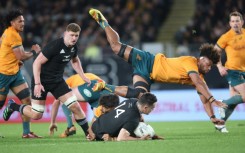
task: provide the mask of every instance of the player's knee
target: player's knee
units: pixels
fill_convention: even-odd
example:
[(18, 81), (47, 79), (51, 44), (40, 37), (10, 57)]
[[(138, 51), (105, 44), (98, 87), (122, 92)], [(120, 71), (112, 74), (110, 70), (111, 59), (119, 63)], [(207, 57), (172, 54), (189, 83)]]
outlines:
[(66, 104), (67, 108), (69, 108), (73, 105), (79, 102), (77, 102), (77, 97), (74, 95), (73, 95), (67, 99), (64, 103), (65, 106)]
[(32, 103), (32, 117), (31, 118), (35, 120), (41, 119), (43, 115), (45, 108), (45, 106), (43, 105), (36, 104)]
[(30, 97), (30, 92), (28, 88), (26, 88), (22, 90), (18, 93), (16, 95), (20, 100)]
[(137, 97), (141, 94), (139, 93), (143, 93), (147, 92), (147, 91), (141, 88), (132, 88), (128, 87), (127, 94), (126, 93), (126, 98), (139, 98)]
[(43, 114), (44, 113), (33, 113), (31, 118), (34, 120), (38, 120), (42, 118)]

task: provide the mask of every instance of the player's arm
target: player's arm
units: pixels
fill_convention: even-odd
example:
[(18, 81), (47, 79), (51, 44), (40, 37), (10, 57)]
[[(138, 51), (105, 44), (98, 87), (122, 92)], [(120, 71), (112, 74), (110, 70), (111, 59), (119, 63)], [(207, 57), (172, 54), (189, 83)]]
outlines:
[(40, 76), (41, 70), (41, 66), (49, 60), (42, 54), (42, 51), (37, 57), (34, 62), (33, 65), (33, 73), (35, 86), (34, 89), (34, 96), (39, 97), (41, 96), (41, 90), (44, 91), (45, 91), (43, 85), (42, 87)]
[(203, 95), (199, 94), (200, 98), (203, 103), (204, 108), (211, 121), (215, 124), (224, 124), (224, 121), (216, 118), (216, 117), (210, 102), (209, 103)]
[(122, 128), (119, 133), (118, 138), (117, 136), (117, 141), (122, 141), (137, 140), (146, 140), (151, 139), (149, 135), (147, 136), (146, 136), (139, 138), (130, 136), (130, 134), (126, 129)]
[(225, 108), (226, 106), (227, 108), (227, 105), (221, 102), (216, 100), (211, 94), (209, 91), (208, 87), (200, 77), (197, 73), (189, 73), (189, 77), (190, 77), (192, 81), (195, 86), (197, 91), (204, 97), (202, 98), (201, 99), (203, 104), (205, 104), (207, 102), (211, 103), (216, 106)]
[(55, 129), (57, 131), (56, 117), (57, 117), (58, 110), (60, 103), (60, 101), (56, 99), (53, 103), (52, 105), (51, 114), (51, 122), (49, 127), (50, 135), (53, 135)]
[[(220, 56), (220, 60), (219, 61), (216, 65), (218, 69), (221, 76), (223, 76), (227, 75), (227, 68), (225, 68), (222, 64), (221, 60), (221, 56)], [(220, 55), (222, 54), (222, 50), (224, 49), (221, 48), (216, 44), (214, 48), (218, 51), (216, 52), (219, 52)]]
[(91, 83), (90, 79), (87, 78), (84, 73), (83, 68), (82, 69), (80, 58), (79, 60), (78, 56), (77, 56), (73, 58), (72, 57), (71, 64), (73, 68), (80, 76), (83, 80), (89, 84), (91, 84)]
[(41, 50), (40, 46), (37, 44), (36, 45), (32, 45), (31, 51), (30, 52), (24, 51), (24, 49), (22, 45), (17, 47), (15, 47), (14, 46), (13, 51), (15, 55), (18, 60), (26, 60), (30, 58), (40, 52)]

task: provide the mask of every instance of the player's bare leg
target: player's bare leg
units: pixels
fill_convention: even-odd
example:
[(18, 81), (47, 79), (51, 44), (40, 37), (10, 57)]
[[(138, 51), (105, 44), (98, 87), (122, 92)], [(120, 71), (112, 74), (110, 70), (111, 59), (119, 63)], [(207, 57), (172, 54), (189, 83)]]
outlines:
[[(98, 24), (105, 30), (108, 42), (109, 42), (112, 49), (115, 54), (120, 54), (120, 51), (122, 47), (122, 43), (120, 42), (120, 38), (117, 32), (110, 26), (109, 26), (108, 22), (101, 12), (98, 10), (94, 9), (90, 9), (89, 13)], [(125, 45), (126, 47), (122, 57), (124, 60), (128, 62), (129, 56), (131, 51), (133, 47), (126, 45)]]

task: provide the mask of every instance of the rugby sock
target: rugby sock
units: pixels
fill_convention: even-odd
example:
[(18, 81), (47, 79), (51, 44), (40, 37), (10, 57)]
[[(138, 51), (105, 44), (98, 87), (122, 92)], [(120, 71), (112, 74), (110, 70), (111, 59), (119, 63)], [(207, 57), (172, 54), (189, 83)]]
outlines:
[(238, 104), (232, 104), (234, 105), (229, 105), (227, 109), (225, 109), (225, 117), (224, 118), (220, 118), (225, 121), (226, 121), (233, 112), (235, 109), (237, 105)]
[(226, 100), (223, 100), (222, 102), (228, 105), (237, 104), (243, 103), (243, 99), (242, 99), (241, 95), (237, 95), (233, 96), (230, 98)]
[(105, 89), (113, 93), (115, 92), (115, 90), (116, 86), (112, 85), (106, 84), (104, 89)]
[(100, 21), (99, 24), (104, 31), (106, 27), (109, 26), (110, 26), (107, 21)]
[(23, 134), (26, 135), (30, 133), (30, 122), (22, 122), (23, 130)]
[(66, 105), (63, 104), (62, 107), (62, 109), (65, 115), (68, 126), (66, 127), (71, 128), (73, 124), (72, 119), (72, 111), (71, 113), (70, 109), (68, 109)]
[(82, 119), (79, 119), (75, 121), (79, 124), (77, 125), (80, 125), (83, 130), (83, 131), (86, 137), (88, 134), (88, 127), (89, 129), (88, 123), (86, 119), (86, 118)]
[(10, 108), (14, 111), (19, 111), (19, 110), (21, 106), (21, 105), (15, 103), (11, 103), (10, 106)]

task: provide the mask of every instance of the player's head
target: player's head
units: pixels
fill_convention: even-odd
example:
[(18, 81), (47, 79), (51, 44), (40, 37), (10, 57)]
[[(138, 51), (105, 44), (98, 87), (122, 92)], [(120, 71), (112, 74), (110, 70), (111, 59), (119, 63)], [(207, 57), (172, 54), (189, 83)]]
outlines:
[(18, 32), (22, 32), (24, 29), (24, 19), (23, 14), (21, 10), (17, 9), (18, 10), (13, 10), (8, 13), (6, 17), (6, 27), (10, 27), (11, 26), (17, 30)]
[(143, 93), (141, 97), (138, 100), (137, 105), (139, 109), (140, 112), (144, 114), (149, 114), (155, 107), (157, 100), (156, 96), (154, 94), (147, 92), (145, 93)]
[(77, 43), (80, 33), (81, 29), (79, 25), (75, 23), (70, 23), (66, 28), (66, 30), (64, 34), (64, 39), (65, 43), (68, 47), (73, 46)]
[(113, 109), (117, 106), (119, 105), (119, 96), (115, 94), (105, 94), (107, 95), (102, 95), (99, 100), (99, 105), (103, 106), (102, 107), (101, 111), (103, 112), (101, 113), (105, 113)]
[(231, 29), (233, 29), (236, 33), (240, 33), (243, 26), (244, 22), (242, 14), (236, 11), (231, 13), (230, 14), (229, 18), (229, 22)]
[(213, 64), (217, 64), (219, 62), (220, 56), (219, 52), (214, 48), (214, 45), (206, 43), (200, 46), (202, 47), (199, 48), (200, 52), (200, 56), (198, 60), (198, 68), (200, 73), (204, 74), (209, 72), (210, 71)]

